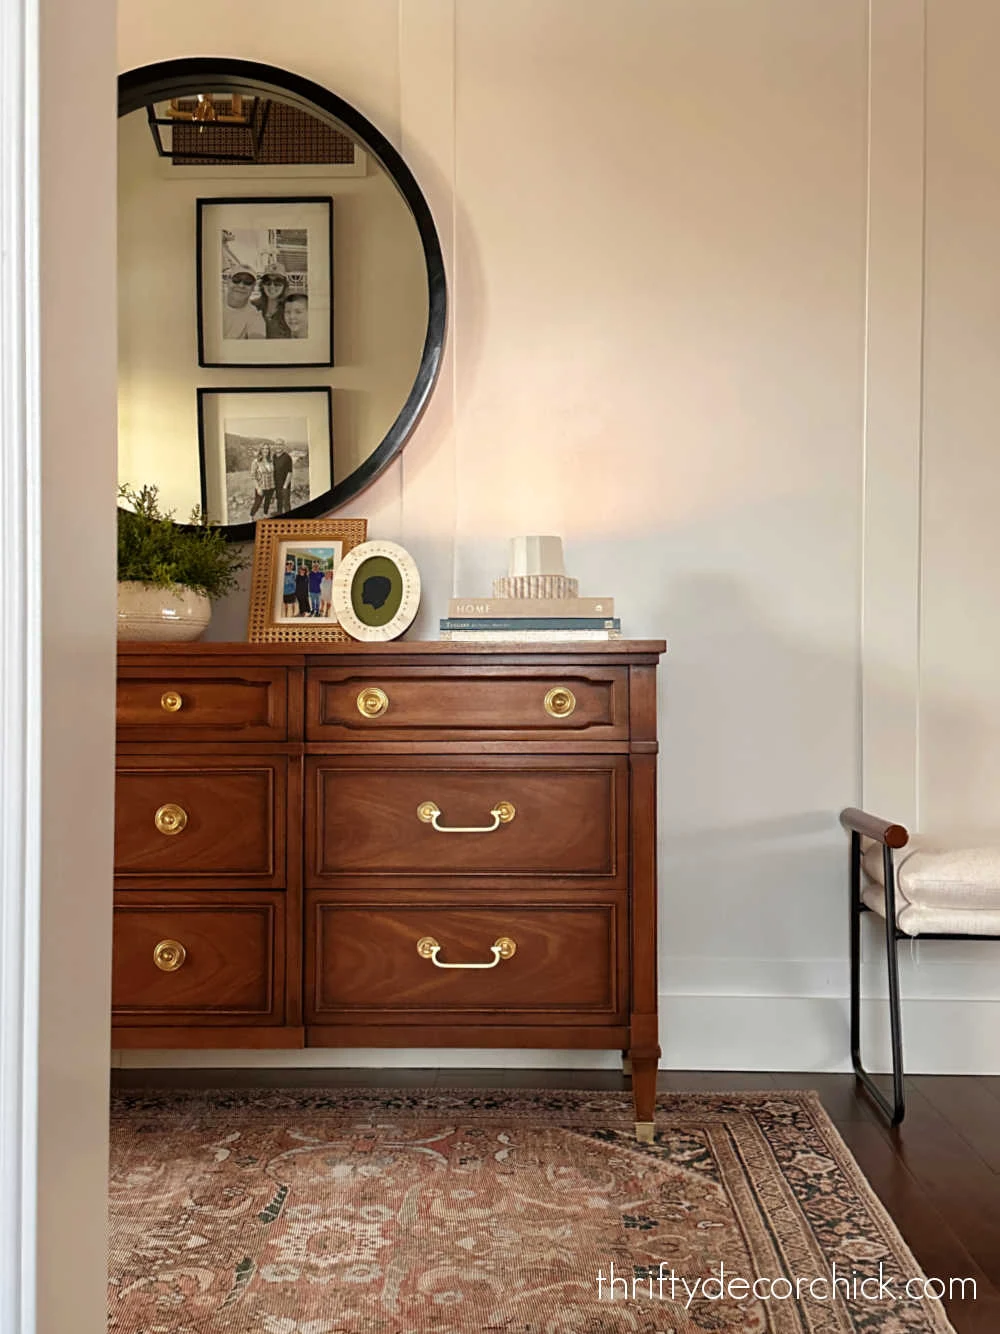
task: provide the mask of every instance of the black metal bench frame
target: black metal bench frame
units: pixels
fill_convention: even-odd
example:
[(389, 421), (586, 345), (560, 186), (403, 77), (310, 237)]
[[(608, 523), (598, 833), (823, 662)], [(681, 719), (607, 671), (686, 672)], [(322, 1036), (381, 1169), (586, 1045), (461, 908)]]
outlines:
[[(1000, 940), (1000, 936), (941, 933), (922, 933), (912, 936), (900, 929), (896, 921), (896, 892), (894, 851), (906, 846), (910, 836), (904, 826), (883, 820), (857, 808), (846, 808), (840, 814), (840, 822), (850, 834), (850, 1033), (851, 1058), (854, 1073), (893, 1127), (901, 1123), (905, 1114), (905, 1106), (901, 1011), (898, 968), (898, 941), (903, 940)], [(863, 1065), (860, 1050), (860, 945), (862, 912), (871, 911), (861, 898), (862, 870), (862, 835), (870, 838), (882, 845), (890, 1031), (892, 1062), (892, 1103), (888, 1100)]]

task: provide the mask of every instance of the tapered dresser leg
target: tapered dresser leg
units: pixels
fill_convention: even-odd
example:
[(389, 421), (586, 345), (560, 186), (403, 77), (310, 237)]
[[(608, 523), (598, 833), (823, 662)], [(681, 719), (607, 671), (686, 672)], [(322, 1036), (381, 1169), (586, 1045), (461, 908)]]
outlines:
[(654, 1138), (656, 1082), (658, 1061), (656, 1056), (639, 1057), (633, 1054), (631, 1060), (632, 1072), (633, 1099), (636, 1127), (636, 1138), (641, 1142), (652, 1143)]

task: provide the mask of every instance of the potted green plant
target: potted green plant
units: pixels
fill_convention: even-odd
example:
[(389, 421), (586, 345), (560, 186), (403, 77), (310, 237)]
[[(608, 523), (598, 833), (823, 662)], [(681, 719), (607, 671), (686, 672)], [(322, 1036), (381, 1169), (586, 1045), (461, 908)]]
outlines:
[(227, 542), (219, 529), (207, 522), (197, 509), (186, 527), (174, 522), (174, 511), (161, 510), (157, 485), (147, 485), (137, 488), (126, 483), (119, 486), (117, 546), (118, 556), (118, 638), (131, 640), (186, 641), (197, 639), (208, 626), (211, 615), (211, 601), (237, 588), (237, 572), (248, 564), (241, 550)]

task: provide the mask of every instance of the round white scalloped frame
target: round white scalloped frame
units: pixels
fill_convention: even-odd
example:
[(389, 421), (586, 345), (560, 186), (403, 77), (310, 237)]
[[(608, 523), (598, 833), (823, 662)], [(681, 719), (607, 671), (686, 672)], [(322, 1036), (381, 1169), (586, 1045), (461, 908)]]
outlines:
[[(404, 548), (393, 542), (376, 540), (363, 543), (353, 548), (341, 561), (334, 574), (332, 589), (332, 606), (341, 627), (354, 638), (361, 641), (378, 642), (390, 641), (400, 636), (412, 623), (419, 605), (421, 589), (419, 572), (413, 558)], [(351, 592), (355, 576), (363, 563), (368, 559), (376, 556), (386, 557), (395, 565), (401, 576), (403, 584), (403, 593), (399, 608), (393, 617), (382, 626), (370, 626), (363, 623), (354, 612)]]

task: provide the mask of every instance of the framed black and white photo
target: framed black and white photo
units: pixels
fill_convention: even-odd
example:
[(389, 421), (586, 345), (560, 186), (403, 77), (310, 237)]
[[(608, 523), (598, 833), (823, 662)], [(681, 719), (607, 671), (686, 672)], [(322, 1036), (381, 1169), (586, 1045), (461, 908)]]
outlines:
[(196, 243), (198, 363), (202, 367), (251, 366), (274, 368), (289, 366), (329, 366), (333, 364), (333, 269), (332, 258), (333, 200), (328, 197), (198, 198)]
[(331, 388), (327, 387), (198, 389), (198, 421), (202, 512), (209, 521), (225, 525), (244, 524), (281, 516), (330, 490), (333, 475), (332, 406)]

